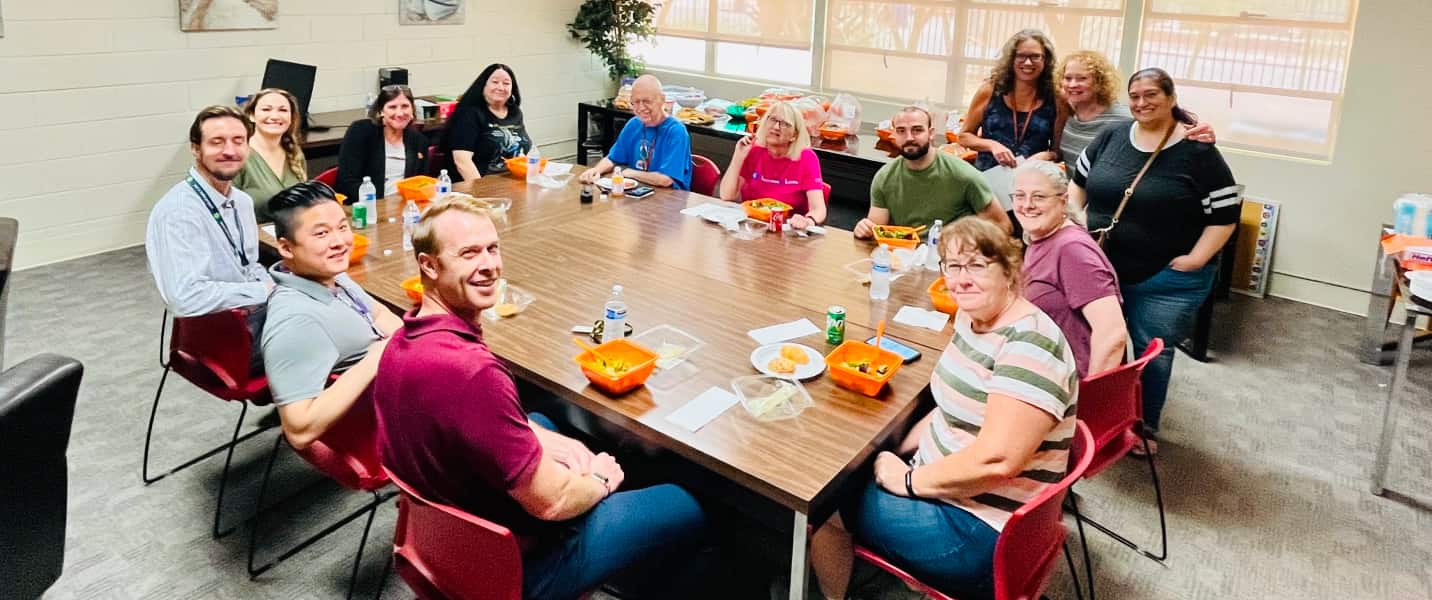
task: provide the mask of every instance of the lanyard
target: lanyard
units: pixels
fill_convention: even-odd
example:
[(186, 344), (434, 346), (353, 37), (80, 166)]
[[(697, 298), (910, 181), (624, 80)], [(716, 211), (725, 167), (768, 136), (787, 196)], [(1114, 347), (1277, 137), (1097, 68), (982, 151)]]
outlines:
[(221, 213), (203, 187), (190, 175), (186, 180), (188, 184), (200, 197), (236, 255), (242, 267), (247, 268), (250, 262), (243, 249), (244, 242), (243, 233), (237, 210), (231, 206), (238, 231), (239, 241), (237, 245), (232, 235), (226, 225)]
[(371, 311), (364, 303), (354, 296), (345, 288), (341, 285), (335, 284), (342, 293), (342, 297), (335, 293), (335, 295), (341, 301), (360, 315), (367, 323), (372, 331), (379, 337), (383, 337), (381, 332), (377, 327)]
[(1035, 105), (1027, 112), (1023, 128), (1019, 127), (1019, 119), (1018, 115), (1019, 111), (1017, 105), (1011, 106), (1012, 116), (1012, 126), (1014, 130), (1014, 144), (1015, 148), (1010, 149), (1015, 152), (1021, 145), (1024, 138), (1027, 133), (1034, 112), (1042, 106), (1037, 100)]
[(638, 152), (639, 156), (636, 166), (637, 170), (642, 171), (652, 171), (651, 159), (655, 152), (655, 149), (661, 138), (662, 132), (659, 125), (652, 140), (648, 143), (645, 127), (642, 133)]

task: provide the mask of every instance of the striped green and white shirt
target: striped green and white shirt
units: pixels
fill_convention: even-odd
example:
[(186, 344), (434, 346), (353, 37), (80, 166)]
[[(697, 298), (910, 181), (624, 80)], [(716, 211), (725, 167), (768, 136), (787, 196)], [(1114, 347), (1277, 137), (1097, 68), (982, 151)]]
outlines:
[(1059, 419), (1018, 476), (976, 497), (945, 500), (968, 511), (1000, 531), (1015, 510), (1061, 479), (1066, 471), (1070, 444), (1074, 435), (1079, 375), (1071, 348), (1055, 322), (1036, 307), (1033, 313), (1008, 325), (986, 333), (973, 333), (970, 319), (963, 311), (956, 314), (954, 335), (931, 375), (931, 390), (937, 406), (930, 426), (921, 437), (915, 465), (927, 465), (970, 446), (980, 432), (986, 413), (988, 395), (996, 394), (1021, 400)]
[(1064, 162), (1072, 167), (1078, 159), (1080, 155), (1104, 127), (1113, 124), (1126, 124), (1133, 120), (1130, 110), (1127, 105), (1120, 103), (1113, 103), (1102, 113), (1087, 121), (1082, 121), (1074, 113), (1066, 120), (1061, 137), (1060, 150)]

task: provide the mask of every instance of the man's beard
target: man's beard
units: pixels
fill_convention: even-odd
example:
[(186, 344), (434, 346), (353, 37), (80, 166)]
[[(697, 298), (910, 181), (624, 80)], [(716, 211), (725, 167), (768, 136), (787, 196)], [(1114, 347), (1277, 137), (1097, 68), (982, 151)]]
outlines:
[(930, 150), (930, 145), (928, 144), (918, 146), (913, 150), (908, 146), (901, 146), (901, 156), (908, 160), (918, 160), (923, 158)]

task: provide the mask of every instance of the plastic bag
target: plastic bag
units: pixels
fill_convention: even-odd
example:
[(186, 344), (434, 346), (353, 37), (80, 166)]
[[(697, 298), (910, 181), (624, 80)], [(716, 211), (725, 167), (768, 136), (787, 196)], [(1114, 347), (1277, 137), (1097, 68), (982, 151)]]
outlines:
[(827, 116), (818, 98), (814, 97), (804, 97), (792, 102), (793, 107), (801, 113), (808, 135), (817, 135), (820, 126), (827, 120)]
[(715, 116), (726, 115), (733, 103), (723, 99), (713, 98), (707, 100), (697, 107), (697, 109), (710, 115)]
[(829, 112), (825, 121), (837, 125), (852, 133), (857, 132), (862, 124), (861, 117), (861, 106), (859, 100), (852, 95), (845, 93), (839, 93), (831, 102)]

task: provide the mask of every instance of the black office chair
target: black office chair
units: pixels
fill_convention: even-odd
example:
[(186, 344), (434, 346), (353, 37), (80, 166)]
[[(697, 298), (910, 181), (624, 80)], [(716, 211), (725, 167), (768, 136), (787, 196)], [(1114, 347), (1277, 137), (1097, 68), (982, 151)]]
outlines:
[(64, 557), (67, 502), (67, 452), (77, 395), (83, 371), (82, 365), (74, 359), (52, 354), (43, 354), (27, 360), (0, 374), (0, 558), (0, 587), (5, 598), (31, 599), (40, 597), (61, 575)]

